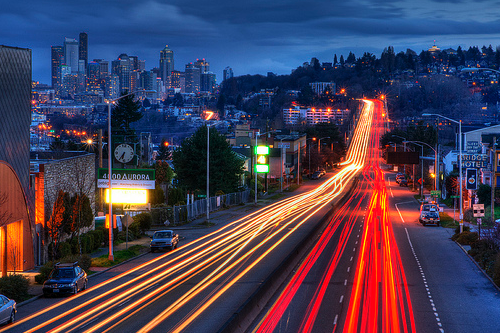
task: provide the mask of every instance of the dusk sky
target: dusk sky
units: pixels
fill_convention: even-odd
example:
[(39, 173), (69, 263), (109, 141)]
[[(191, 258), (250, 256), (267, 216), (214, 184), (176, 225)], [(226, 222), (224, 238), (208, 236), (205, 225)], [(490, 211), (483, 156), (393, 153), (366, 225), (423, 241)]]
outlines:
[(137, 56), (146, 62), (146, 69), (157, 67), (159, 62), (159, 51), (167, 45), (174, 51), (175, 70), (184, 71), (185, 64), (204, 58), (210, 63), (210, 70), (216, 73), (218, 83), (222, 78), (222, 70), (227, 66), (232, 67), (235, 75), (254, 74), (265, 74), (269, 71), (279, 74), (289, 74), (291, 70), (314, 57), (323, 62), (332, 62), (334, 54), (346, 56), (352, 50), (358, 58), (364, 52), (370, 52), (379, 57), (384, 47), (393, 46), (397, 52), (410, 48), (418, 53), (432, 46), (434, 39), (439, 48), (479, 46), (500, 45), (500, 0), (409, 0), (405, 1), (389, 0), (314, 0), (310, 1), (290, 0), (249, 0), (245, 1), (225, 0), (208, 1), (194, 0), (156, 0), (148, 1), (126, 0), (46, 1), (32, 0), (12, 1), (2, 0), (0, 15), (0, 44), (33, 49), (33, 79), (50, 84), (50, 46), (62, 45), (65, 37), (78, 39), (79, 32), (88, 33), (89, 59), (100, 58), (111, 61), (123, 53)]

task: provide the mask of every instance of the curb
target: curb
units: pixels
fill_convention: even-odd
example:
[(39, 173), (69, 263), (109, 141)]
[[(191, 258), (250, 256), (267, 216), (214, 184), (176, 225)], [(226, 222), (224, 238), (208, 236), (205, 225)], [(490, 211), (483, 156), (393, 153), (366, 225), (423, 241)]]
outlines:
[(458, 242), (454, 241), (462, 250), (467, 256), (476, 266), (491, 283), (497, 290), (498, 291), (500, 292), (500, 287), (496, 285), (492, 278), (483, 270), (474, 258), (469, 255), (467, 250), (460, 244)]
[[(112, 266), (109, 267), (101, 271), (95, 273), (87, 277), (87, 279), (97, 276), (111, 269), (122, 265), (136, 259), (141, 257), (147, 254), (149, 252), (145, 252), (145, 253), (139, 255)], [(17, 304), (17, 307), (20, 307), (30, 303), (38, 299), (43, 297), (43, 294), (39, 295), (37, 295), (27, 300)]]

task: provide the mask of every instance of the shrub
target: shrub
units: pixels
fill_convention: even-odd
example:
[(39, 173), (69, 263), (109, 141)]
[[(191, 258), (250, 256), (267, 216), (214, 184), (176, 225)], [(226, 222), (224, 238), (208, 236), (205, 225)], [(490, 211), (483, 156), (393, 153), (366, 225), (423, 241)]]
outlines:
[(493, 270), (492, 275), (493, 280), (497, 286), (500, 286), (500, 253), (497, 253), (496, 258), (495, 256), (495, 261)]
[(464, 231), (463, 233), (457, 234), (452, 237), (452, 239), (455, 238), (454, 240), (458, 242), (459, 244), (464, 245), (470, 245), (477, 241), (478, 239), (478, 233), (476, 232)]
[(83, 255), (72, 255), (62, 258), (60, 262), (63, 263), (72, 263), (77, 262), (80, 267), (86, 271), (88, 271), (91, 265), (92, 259), (89, 255), (85, 254), (81, 254)]
[(139, 226), (142, 234), (143, 233), (151, 228), (152, 222), (152, 217), (150, 213), (141, 213), (139, 214), (134, 216), (133, 218), (134, 222), (140, 223), (139, 224)]
[(129, 237), (131, 233), (132, 234), (134, 238), (138, 238), (141, 236), (141, 232), (139, 223), (135, 222), (133, 222), (133, 223), (129, 225)]
[(0, 278), (0, 293), (1, 293), (9, 298), (13, 299), (17, 302), (21, 302), (29, 298), (29, 292), (28, 294), (29, 284), (29, 279), (19, 274), (15, 274)]
[[(71, 244), (68, 242), (62, 242), (59, 244), (58, 251), (58, 258), (65, 257), (70, 255), (73, 253)], [(56, 259), (55, 257), (54, 259)]]
[(46, 279), (47, 281), (48, 277), (54, 266), (54, 262), (50, 261), (41, 266), (40, 269), (40, 274), (36, 275), (35, 278), (35, 282), (39, 284), (42, 284)]
[(498, 253), (498, 248), (494, 241), (490, 239), (482, 239), (475, 242), (471, 245), (471, 249), (469, 253), (480, 266), (486, 271), (488, 275), (493, 276), (494, 267), (496, 258)]

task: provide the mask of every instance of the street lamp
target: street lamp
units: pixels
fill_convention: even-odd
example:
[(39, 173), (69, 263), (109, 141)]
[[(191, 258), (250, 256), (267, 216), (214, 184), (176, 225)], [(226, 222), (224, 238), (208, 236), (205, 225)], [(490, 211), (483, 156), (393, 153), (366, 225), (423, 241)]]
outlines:
[(111, 104), (121, 99), (129, 96), (139, 92), (148, 93), (156, 93), (156, 90), (137, 90), (108, 101), (108, 177), (109, 185), (108, 189), (109, 195), (109, 253), (108, 258), (110, 261), (114, 261), (113, 248), (113, 226), (112, 203), (112, 164), (111, 139), (112, 135), (111, 130)]
[(421, 115), (425, 117), (430, 116), (435, 116), (443, 118), (447, 120), (458, 124), (459, 126), (459, 174), (460, 184), (459, 188), (460, 192), (460, 211), (459, 215), (460, 233), (464, 232), (463, 231), (463, 206), (462, 202), (463, 198), (463, 188), (462, 163), (462, 131), (461, 126), (462, 122), (460, 119), (459, 121), (443, 116), (439, 114), (429, 113), (425, 113)]
[[(256, 148), (254, 148), (254, 156), (255, 154), (254, 161), (254, 165), (253, 170), (255, 174), (255, 190), (254, 188), (255, 196), (255, 204), (257, 204), (257, 173), (255, 169), (255, 165), (257, 164), (257, 155), (255, 151)], [(269, 133), (270, 132), (265, 132), (263, 133), (257, 132), (255, 136), (255, 147), (259, 146), (258, 145), (258, 137), (261, 135)]]
[(319, 139), (318, 140), (318, 155), (320, 155), (320, 141), (324, 139), (330, 138), (328, 135), (327, 137), (323, 137)]
[[(308, 176), (310, 179), (311, 175), (310, 168), (311, 164), (310, 162), (311, 158), (310, 151), (310, 145), (308, 145), (308, 170), (309, 168), (308, 172)], [(316, 141), (316, 138), (314, 137), (312, 138), (306, 139), (306, 142), (310, 140), (315, 141)]]
[[(435, 154), (435, 159), (436, 163), (435, 172), (437, 176), (439, 174), (438, 162), (438, 154), (436, 150), (432, 146), (427, 143), (420, 141), (405, 141), (408, 143), (413, 143), (417, 144), (424, 145), (428, 146), (431, 150), (433, 150)], [(439, 189), (438, 188), (438, 183), (437, 181), (438, 177), (436, 177), (435, 184), (435, 190)]]
[[(400, 138), (404, 140), (403, 143), (404, 148), (404, 152), (406, 152), (406, 145), (407, 139), (404, 137), (396, 135), (392, 135), (392, 137), (395, 137)], [(406, 164), (404, 164), (404, 173), (406, 176)]]

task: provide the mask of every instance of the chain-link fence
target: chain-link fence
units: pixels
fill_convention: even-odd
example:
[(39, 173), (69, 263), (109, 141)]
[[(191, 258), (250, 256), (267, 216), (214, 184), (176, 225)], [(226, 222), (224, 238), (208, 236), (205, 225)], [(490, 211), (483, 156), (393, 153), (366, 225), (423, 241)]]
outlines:
[[(207, 198), (203, 199), (197, 200), (188, 205), (168, 207), (162, 207), (152, 208), (151, 211), (154, 225), (176, 225), (185, 223), (192, 220), (201, 215), (207, 214)], [(209, 198), (209, 210), (210, 212), (218, 210), (222, 208), (248, 202), (250, 194), (250, 190), (232, 193)]]

